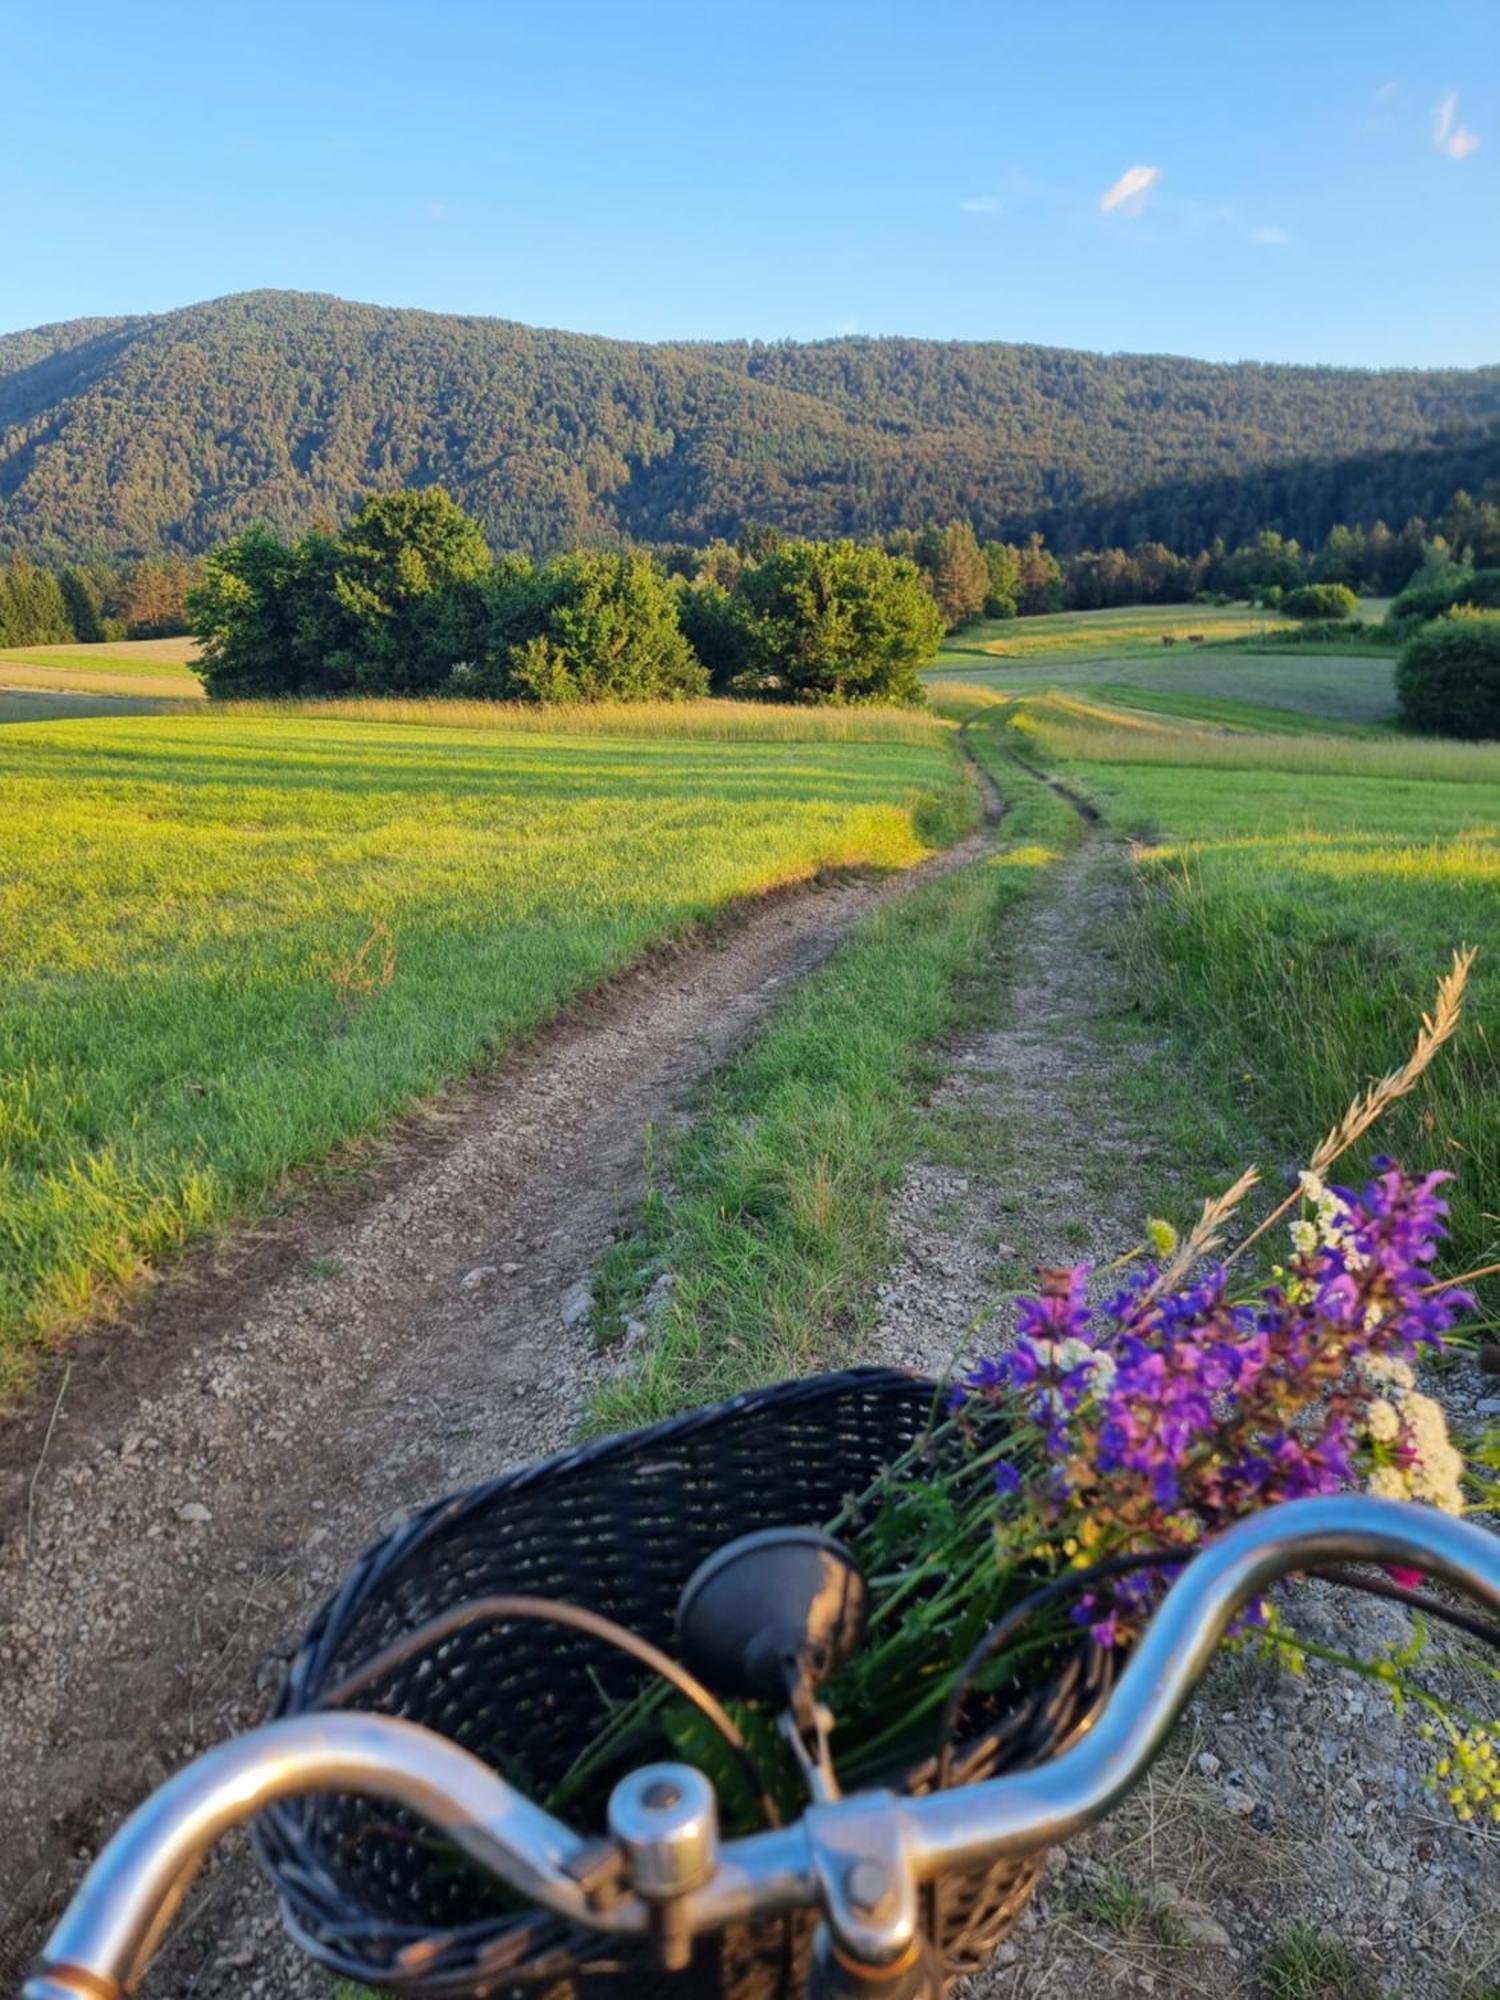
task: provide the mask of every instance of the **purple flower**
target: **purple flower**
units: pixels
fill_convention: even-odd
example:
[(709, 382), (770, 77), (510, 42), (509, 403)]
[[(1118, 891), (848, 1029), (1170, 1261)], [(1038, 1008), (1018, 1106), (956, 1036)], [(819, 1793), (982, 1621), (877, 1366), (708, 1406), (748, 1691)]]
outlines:
[(994, 1482), (997, 1493), (1002, 1496), (1013, 1496), (1022, 1490), (1023, 1481), (1019, 1469), (1012, 1463), (1003, 1460), (995, 1467)]

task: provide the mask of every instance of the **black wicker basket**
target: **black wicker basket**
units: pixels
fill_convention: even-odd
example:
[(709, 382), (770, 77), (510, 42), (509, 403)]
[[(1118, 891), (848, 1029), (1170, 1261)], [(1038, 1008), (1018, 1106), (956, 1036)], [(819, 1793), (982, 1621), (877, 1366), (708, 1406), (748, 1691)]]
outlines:
[[(424, 1508), (370, 1550), (315, 1619), (289, 1671), (276, 1713), (303, 1712), (372, 1655), (442, 1611), (484, 1594), (508, 1593), (561, 1599), (599, 1612), (669, 1649), (678, 1594), (698, 1562), (736, 1536), (767, 1526), (823, 1524), (931, 1429), (935, 1389), (930, 1380), (896, 1371), (867, 1368), (780, 1385), (542, 1461)], [(780, 2000), (802, 1992), (812, 1918), (745, 1927), (702, 1942), (689, 1971), (666, 1976), (639, 1954), (512, 1904), (412, 1819), (368, 1801), (343, 1796), (292, 1801), (262, 1816), (254, 1837), (290, 1930), (308, 1952), (334, 1972), (411, 1995), (527, 1996), (527, 2000), (718, 2000)], [(598, 1732), (608, 1704), (626, 1701), (641, 1685), (642, 1669), (582, 1632), (529, 1623), (470, 1627), (391, 1673), (364, 1705), (431, 1726), (544, 1796)], [(1109, 1656), (1084, 1647), (1043, 1691), (1007, 1711), (973, 1717), (953, 1768), (966, 1780), (1046, 1759), (1084, 1726), (1109, 1685)], [(1043, 1858), (1026, 1857), (947, 1879), (928, 1916), (950, 1977), (977, 1968), (1014, 1924), (1034, 1886)], [(931, 1788), (933, 1764), (905, 1775), (908, 1790)]]

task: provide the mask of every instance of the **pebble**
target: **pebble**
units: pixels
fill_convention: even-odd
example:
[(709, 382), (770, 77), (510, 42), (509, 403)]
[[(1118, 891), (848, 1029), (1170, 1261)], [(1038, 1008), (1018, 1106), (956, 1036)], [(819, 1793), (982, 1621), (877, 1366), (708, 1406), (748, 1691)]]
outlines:
[(492, 1264), (483, 1264), (470, 1269), (460, 1281), (462, 1288), (467, 1291), (474, 1291), (480, 1289), (497, 1275), (497, 1267)]
[(586, 1281), (579, 1281), (563, 1294), (559, 1307), (560, 1318), (565, 1327), (572, 1328), (583, 1321), (591, 1314), (595, 1302), (593, 1293)]

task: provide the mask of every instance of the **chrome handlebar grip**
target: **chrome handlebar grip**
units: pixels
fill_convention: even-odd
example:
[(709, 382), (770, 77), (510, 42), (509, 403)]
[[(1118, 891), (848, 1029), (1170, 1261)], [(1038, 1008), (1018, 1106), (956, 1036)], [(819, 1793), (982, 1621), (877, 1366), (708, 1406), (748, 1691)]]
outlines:
[(1244, 1606), (1290, 1570), (1334, 1562), (1394, 1562), (1425, 1570), (1500, 1613), (1500, 1538), (1474, 1525), (1428, 1508), (1364, 1496), (1334, 1496), (1283, 1503), (1237, 1524), (1196, 1554), (1164, 1598), (1102, 1712), (1083, 1740), (1045, 1766), (922, 1799), (908, 1808), (914, 1824), (913, 1866), (924, 1879), (974, 1860), (1055, 1844), (1101, 1817), (1144, 1775), (1192, 1694), (1231, 1622)]
[[(837, 1943), (868, 1963), (893, 1962), (909, 1927), (911, 1885), (972, 1862), (1055, 1844), (1101, 1816), (1144, 1774), (1186, 1704), (1235, 1614), (1288, 1571), (1334, 1561), (1396, 1561), (1429, 1572), (1500, 1613), (1500, 1540), (1475, 1525), (1408, 1503), (1338, 1495), (1283, 1503), (1231, 1528), (1196, 1554), (1163, 1600), (1103, 1712), (1083, 1739), (1047, 1766), (916, 1799), (872, 1792), (809, 1808), (797, 1825), (726, 1845), (706, 1882), (683, 1885), (671, 1927), (680, 1940), (752, 1917), (820, 1904)], [(404, 1805), (531, 1901), (593, 1930), (640, 1937), (661, 1927), (661, 1896), (592, 1904), (581, 1882), (591, 1845), (514, 1790), (478, 1759), (417, 1724), (357, 1713), (315, 1713), (271, 1724), (211, 1751), (177, 1775), (126, 1822), (94, 1864), (55, 1931), (22, 2000), (119, 2000), (131, 1991), (208, 1849), (227, 1829), (279, 1799), (311, 1792), (361, 1793)], [(891, 1879), (888, 1917), (858, 1895), (855, 1855), (873, 1858)]]
[[(178, 1773), (127, 1820), (97, 1858), (49, 1940), (42, 1965), (21, 2000), (110, 2000), (132, 1991), (209, 1849), (225, 1832), (279, 1799), (319, 1792), (362, 1794), (405, 1806), (522, 1894), (576, 1923), (589, 1922), (586, 1896), (573, 1871), (589, 1844), (505, 1783), (489, 1766), (440, 1735), (396, 1718), (329, 1711), (272, 1723), (214, 1748)], [(633, 1902), (613, 1912), (612, 1929), (644, 1929), (644, 1912)]]

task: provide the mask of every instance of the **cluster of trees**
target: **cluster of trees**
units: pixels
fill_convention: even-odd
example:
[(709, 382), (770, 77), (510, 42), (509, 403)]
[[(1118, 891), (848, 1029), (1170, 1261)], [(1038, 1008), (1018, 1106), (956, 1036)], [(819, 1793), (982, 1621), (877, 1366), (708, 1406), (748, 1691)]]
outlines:
[(917, 531), (903, 530), (886, 539), (887, 550), (909, 556), (919, 567), (950, 631), (979, 616), (995, 618), (1207, 599), (1252, 599), (1299, 617), (1326, 619), (1350, 615), (1359, 594), (1396, 595), (1418, 578), (1500, 561), (1500, 507), (1458, 492), (1434, 527), (1413, 518), (1395, 535), (1379, 520), (1370, 529), (1336, 523), (1320, 546), (1312, 550), (1268, 527), (1230, 548), (1221, 538), (1190, 555), (1154, 541), (1058, 556), (1036, 530), (1022, 542), (980, 541), (971, 522), (961, 519)]
[(917, 676), (936, 651), (943, 620), (914, 562), (868, 546), (766, 538), (763, 544), (710, 549), (692, 576), (669, 572), (644, 553), (578, 549), (539, 565), (523, 554), (492, 559), (478, 525), (439, 487), (371, 497), (341, 532), (318, 531), (289, 542), (266, 527), (251, 528), (210, 554), (188, 604), (208, 691), (219, 697), (327, 694), (347, 691), (441, 693), (556, 702), (690, 698), (714, 692), (793, 700), (917, 702), (922, 698)]
[(1500, 739), (1500, 612), (1460, 604), (1445, 615), (1420, 625), (1404, 645), (1396, 670), (1398, 718), (1405, 727), (1417, 731), (1471, 739)]
[[(632, 344), (439, 314), (393, 311), (296, 294), (260, 292), (139, 319), (81, 321), (0, 338), (0, 548), (27, 548), (55, 562), (174, 549), (191, 555), (263, 520), (290, 538), (349, 516), (363, 493), (442, 481), (478, 520), (492, 545), (546, 556), (569, 547), (708, 542), (762, 521), (790, 535), (872, 541), (934, 521), (970, 520), (979, 539), (1024, 544), (1034, 528), (1060, 557), (1158, 544), (1190, 558), (1220, 537), (1233, 549), (1264, 526), (1319, 547), (1335, 523), (1430, 519), (1457, 485), (1479, 492), (1496, 474), (1500, 370), (1418, 372), (1209, 365), (1165, 356), (1100, 356), (1032, 346), (848, 338), (812, 344)], [(1303, 578), (1385, 589), (1363, 576)]]
[(186, 600), (198, 566), (183, 559), (159, 558), (128, 564), (70, 565), (54, 571), (18, 555), (0, 566), (0, 646), (16, 647), (75, 642), (89, 644), (115, 639), (169, 636), (188, 630)]

